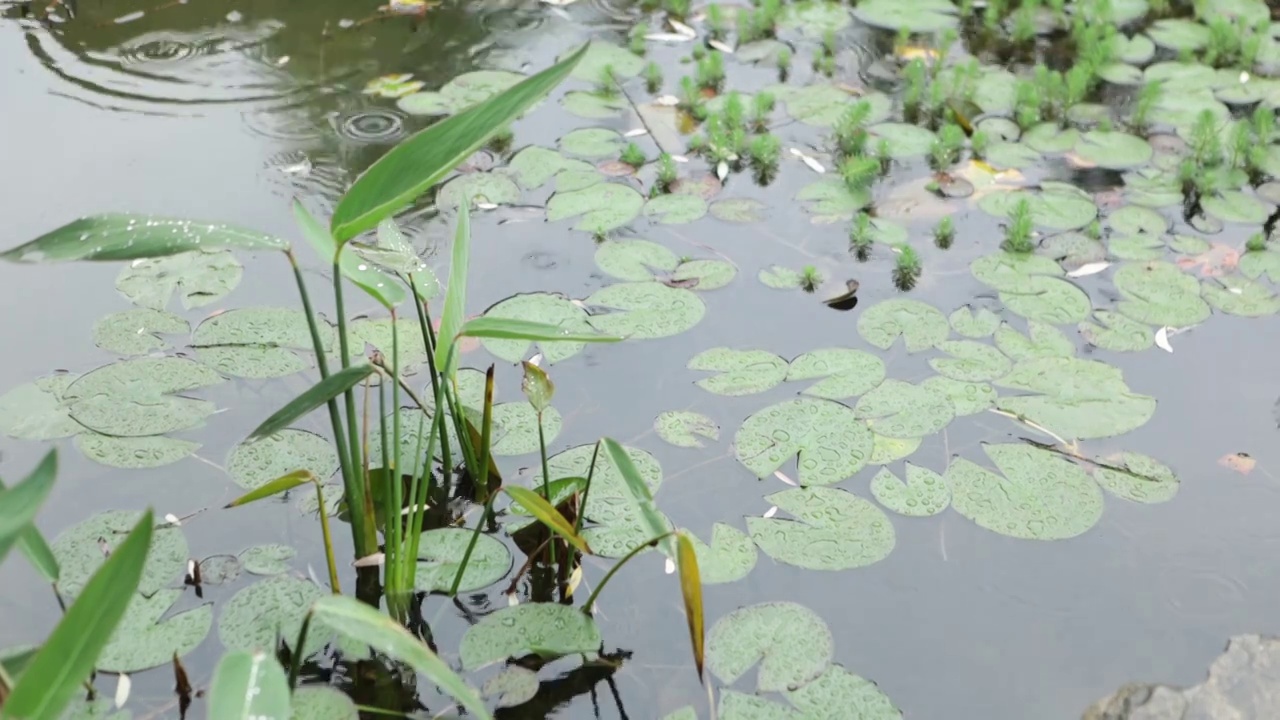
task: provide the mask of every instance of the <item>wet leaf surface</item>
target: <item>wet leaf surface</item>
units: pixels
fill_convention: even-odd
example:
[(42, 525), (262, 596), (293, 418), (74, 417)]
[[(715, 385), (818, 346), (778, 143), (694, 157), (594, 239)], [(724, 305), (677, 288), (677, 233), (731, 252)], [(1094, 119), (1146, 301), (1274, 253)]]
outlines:
[(895, 545), (895, 532), (887, 517), (869, 501), (839, 489), (822, 487), (808, 487), (787, 490), (767, 496), (766, 500), (794, 517), (794, 520), (757, 517), (747, 517), (748, 532), (761, 550), (777, 561), (807, 569), (833, 571), (861, 567), (875, 563), (887, 557)]
[(829, 485), (850, 477), (866, 464), (873, 444), (872, 432), (851, 408), (829, 400), (799, 398), (775, 404), (757, 412), (746, 419), (735, 435), (734, 446), (737, 459), (758, 477), (767, 477), (798, 454), (799, 482), (803, 485)]
[(952, 489), (952, 505), (958, 512), (984, 528), (1001, 534), (1024, 539), (1057, 540), (1073, 537), (1090, 529), (1101, 517), (1103, 502), (1101, 491), (1080, 467), (1050, 452), (1022, 444), (984, 445), (986, 453), (1002, 474), (998, 474), (962, 458), (954, 459), (945, 475)]
[(595, 653), (600, 647), (601, 639), (599, 630), (592, 619), (574, 607), (548, 603), (527, 603), (497, 610), (469, 628), (462, 639), (459, 651), (460, 661), (465, 669), (472, 670), (513, 657), (535, 654), (548, 659), (576, 653)]
[(753, 605), (732, 612), (718, 620), (708, 632), (706, 646), (707, 668), (724, 683), (731, 685), (759, 663), (756, 686), (758, 692), (775, 692), (802, 686), (816, 679), (827, 667), (834, 653), (832, 636), (825, 623), (810, 610), (796, 603), (778, 602)]

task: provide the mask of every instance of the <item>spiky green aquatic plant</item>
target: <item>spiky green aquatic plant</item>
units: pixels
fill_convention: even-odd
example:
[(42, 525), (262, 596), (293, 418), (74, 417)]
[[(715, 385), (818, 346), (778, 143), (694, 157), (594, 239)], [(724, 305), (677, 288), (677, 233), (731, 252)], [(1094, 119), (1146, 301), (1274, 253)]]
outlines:
[(806, 265), (801, 272), (800, 286), (806, 292), (813, 292), (824, 282), (824, 278), (814, 265)]
[(849, 237), (850, 249), (858, 260), (865, 261), (869, 256), (874, 240), (874, 231), (870, 215), (864, 211), (856, 215), (850, 228)]
[(920, 260), (914, 249), (904, 243), (896, 247), (897, 255), (893, 272), (893, 280), (896, 287), (903, 292), (913, 289), (920, 276), (922, 269)]
[(933, 236), (935, 245), (940, 249), (945, 250), (950, 248), (953, 243), (955, 235), (955, 230), (953, 218), (949, 215), (943, 217), (935, 226), (933, 230)]
[(628, 143), (621, 152), (620, 157), (620, 161), (636, 169), (638, 169), (644, 165), (647, 160), (644, 153), (636, 143)]
[(661, 89), (663, 82), (663, 74), (661, 68), (656, 62), (651, 61), (646, 64), (642, 74), (645, 81), (647, 91), (651, 93), (656, 93)]
[(1008, 221), (1005, 227), (1005, 237), (1002, 248), (1010, 252), (1022, 254), (1031, 253), (1035, 247), (1032, 237), (1034, 227), (1032, 218), (1030, 200), (1021, 197), (1014, 205), (1009, 212)]

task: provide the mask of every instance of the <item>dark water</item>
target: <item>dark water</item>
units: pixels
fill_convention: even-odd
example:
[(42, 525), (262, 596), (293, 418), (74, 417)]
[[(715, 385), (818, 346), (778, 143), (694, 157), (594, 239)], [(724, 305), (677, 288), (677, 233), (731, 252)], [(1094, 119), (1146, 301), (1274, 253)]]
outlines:
[[(1155, 418), (1132, 434), (1088, 444), (1095, 454), (1127, 449), (1158, 457), (1183, 480), (1175, 500), (1151, 507), (1108, 498), (1102, 521), (1082, 537), (1055, 543), (1022, 542), (987, 532), (955, 513), (918, 520), (894, 516), (898, 547), (885, 561), (858, 570), (825, 574), (778, 564), (764, 555), (746, 580), (706, 588), (708, 622), (750, 603), (791, 599), (815, 610), (834, 632), (837, 663), (875, 682), (911, 718), (1064, 719), (1077, 717), (1090, 702), (1130, 679), (1193, 684), (1232, 633), (1280, 631), (1276, 609), (1280, 454), (1271, 407), (1280, 392), (1276, 321), (1219, 316), (1174, 340), (1175, 353), (1093, 354), (1122, 369), (1131, 388), (1159, 399)], [(476, 67), (530, 71), (588, 36), (619, 41), (640, 10), (606, 0), (583, 0), (559, 12), (537, 2), (446, 4), (423, 19), (385, 18), (343, 29), (378, 12), (374, 2), (142, 3), (80, 3), (76, 17), (45, 25), (9, 4), (0, 23), (0, 173), (6, 219), (4, 245), (16, 244), (82, 214), (118, 210), (220, 219), (297, 240), (288, 208), (293, 196), (331, 203), (361, 169), (422, 122), (359, 92), (368, 78), (409, 71), (431, 88)], [(856, 313), (830, 311), (809, 296), (768, 291), (751, 277), (761, 266), (812, 262), (861, 282), (861, 308), (896, 294), (885, 256), (857, 265), (846, 255), (845, 225), (813, 225), (789, 197), (813, 177), (801, 164), (787, 161), (775, 186), (756, 190), (740, 175), (733, 195), (764, 198), (771, 206), (763, 225), (727, 226), (709, 217), (689, 226), (646, 228), (642, 236), (673, 248), (710, 246), (741, 266), (738, 281), (706, 296), (707, 318), (693, 331), (670, 338), (591, 350), (554, 367), (565, 426), (553, 451), (611, 436), (656, 454), (668, 475), (657, 501), (675, 523), (708, 538), (713, 521), (734, 525), (769, 508), (762, 496), (785, 488), (774, 480), (759, 481), (734, 460), (729, 441), (743, 417), (793, 392), (782, 386), (762, 395), (726, 399), (697, 390), (685, 363), (695, 352), (723, 345), (767, 350), (788, 358), (818, 347), (859, 344)], [(152, 507), (180, 515), (220, 506), (240, 492), (217, 466), (257, 421), (306, 386), (303, 375), (279, 381), (237, 381), (210, 395), (224, 409), (197, 435), (204, 448), (178, 465), (142, 472), (111, 470), (64, 451), (60, 482), (38, 524), (49, 537), (99, 510)], [(635, 653), (615, 677), (617, 698), (603, 683), (564, 706), (557, 717), (653, 718), (691, 703), (706, 718), (705, 695), (694, 680), (676, 584), (654, 555), (634, 563), (601, 602), (605, 646)], [(113, 359), (90, 340), (95, 319), (129, 305), (112, 290), (116, 266), (0, 267), (0, 298), (4, 299), (2, 378), (11, 387), (60, 367), (83, 372)], [(470, 314), (518, 291), (556, 290), (579, 298), (608, 283), (592, 262), (593, 238), (557, 225), (496, 212), (476, 217)], [(197, 558), (273, 541), (293, 544), (319, 573), (324, 565), (314, 521), (288, 506), (266, 504), (232, 512), (210, 511), (183, 526)], [(999, 243), (996, 222), (975, 208), (958, 212), (956, 246), (944, 255), (922, 241), (925, 275), (913, 295), (946, 311), (991, 292), (968, 275), (965, 265)], [(0, 646), (39, 641), (58, 616), (47, 590), (19, 559), (0, 568)], [(1017, 440), (1025, 430), (997, 416), (980, 414), (925, 442), (911, 460), (940, 470), (952, 453), (981, 458), (977, 442)], [(699, 452), (666, 446), (649, 428), (658, 412), (687, 407), (720, 421), (723, 440)], [(296, 303), (282, 259), (245, 257), (246, 279), (221, 307)], [(164, 670), (136, 681), (135, 716), (176, 718)], [(554, 108), (517, 125), (516, 146), (551, 143), (577, 120)], [(433, 596), (423, 609), (443, 650), (455, 647), (467, 624), (450, 601)], [(3, 440), (0, 473), (13, 480), (45, 450), (40, 444)], [(430, 249), (449, 235), (448, 219), (418, 215), (408, 226), (418, 245)], [(929, 375), (925, 362), (898, 349), (885, 356), (891, 377), (916, 381)], [(206, 683), (221, 646), (214, 632), (188, 660), (196, 685)], [(1247, 477), (1219, 466), (1219, 456), (1248, 452), (1259, 464)], [(926, 175), (921, 161), (895, 169), (889, 188)], [(519, 384), (516, 368), (499, 363), (499, 384), (511, 399)], [(841, 486), (866, 497), (870, 469)], [(676, 50), (656, 50), (670, 77), (677, 77)], [(933, 219), (900, 217), (922, 239)], [(474, 607), (502, 607), (498, 585)], [(813, 132), (782, 127), (784, 147)], [(1086, 283), (1100, 305), (1112, 291)], [(588, 583), (597, 582), (605, 568), (588, 564)], [(215, 606), (236, 587), (211, 591)], [(535, 460), (510, 462), (508, 475)], [(630, 121), (601, 122), (625, 130)]]

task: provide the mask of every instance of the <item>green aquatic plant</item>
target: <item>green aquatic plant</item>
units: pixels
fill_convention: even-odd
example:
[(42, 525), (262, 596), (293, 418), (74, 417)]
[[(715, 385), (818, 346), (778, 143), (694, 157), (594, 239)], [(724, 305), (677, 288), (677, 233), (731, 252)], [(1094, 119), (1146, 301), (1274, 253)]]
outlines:
[(634, 168), (638, 169), (644, 165), (647, 160), (643, 151), (634, 143), (628, 143), (621, 152), (620, 157), (621, 162)]
[(656, 62), (650, 61), (646, 65), (642, 73), (646, 86), (647, 91), (651, 93), (656, 93), (661, 89), (663, 82), (663, 74), (661, 68)]
[(921, 263), (915, 250), (908, 245), (902, 244), (896, 248), (897, 254), (893, 271), (893, 282), (898, 289), (905, 292), (914, 288), (922, 271)]
[(877, 142), (874, 154), (879, 163), (879, 171), (881, 175), (886, 174), (890, 169), (893, 160), (891, 147), (887, 138), (881, 137)]
[(662, 193), (670, 192), (672, 185), (678, 180), (678, 173), (675, 161), (670, 154), (663, 152), (658, 156), (656, 189)]
[(1217, 121), (1212, 112), (1206, 109), (1198, 114), (1192, 128), (1189, 144), (1192, 150), (1195, 162), (1202, 166), (1214, 166), (1222, 162), (1223, 149)]
[(849, 232), (849, 241), (851, 250), (859, 261), (864, 261), (868, 259), (874, 240), (874, 230), (870, 215), (863, 210), (855, 216)]
[(697, 62), (695, 73), (698, 87), (710, 91), (719, 91), (726, 78), (723, 55), (719, 52), (713, 51), (706, 54), (702, 59)]
[(766, 177), (771, 177), (777, 170), (781, 157), (781, 142), (776, 136), (767, 133), (754, 136), (748, 146), (748, 153), (752, 167), (760, 174)]
[(1130, 117), (1130, 124), (1133, 129), (1143, 131), (1147, 129), (1153, 112), (1163, 93), (1163, 85), (1159, 82), (1151, 81), (1144, 84), (1137, 94)]
[(618, 92), (618, 87), (617, 76), (612, 65), (606, 64), (601, 68), (599, 77), (596, 84), (596, 93), (604, 97), (610, 97), (615, 96)]
[(775, 60), (780, 80), (785, 81), (790, 71), (792, 56), (790, 49), (786, 47), (782, 47), (777, 50)]
[(970, 149), (973, 156), (977, 159), (984, 159), (990, 144), (990, 137), (988, 133), (982, 130), (975, 130), (969, 139)]
[(679, 19), (684, 19), (689, 17), (691, 10), (691, 0), (662, 0), (662, 7), (669, 15)]
[(1036, 14), (1038, 10), (1038, 3), (1024, 1), (1020, 5), (1018, 10), (1012, 14), (1012, 26), (1010, 32), (1010, 39), (1015, 46), (1026, 46), (1034, 41), (1036, 34)]
[(752, 108), (751, 129), (757, 133), (763, 133), (767, 131), (769, 124), (769, 118), (776, 105), (775, 95), (767, 91), (761, 91), (753, 97)]
[(1247, 252), (1261, 252), (1267, 250), (1267, 241), (1265, 235), (1260, 232), (1251, 235), (1246, 242), (1245, 248)]
[(680, 89), (679, 106), (694, 117), (701, 120), (707, 118), (706, 102), (699, 87), (694, 79), (688, 76), (683, 76), (680, 81)]
[(724, 98), (719, 117), (724, 127), (730, 130), (745, 130), (747, 126), (746, 115), (746, 108), (741, 95), (736, 91), (730, 91)]
[(930, 149), (930, 160), (935, 170), (942, 170), (951, 166), (959, 160), (960, 152), (964, 145), (966, 138), (964, 131), (959, 125), (948, 123), (941, 127)]
[(1005, 237), (1002, 248), (1009, 252), (1021, 254), (1029, 254), (1034, 250), (1035, 246), (1032, 239), (1033, 223), (1030, 201), (1025, 198), (1021, 198), (1014, 204), (1009, 213), (1008, 222), (1005, 226)]
[(647, 51), (647, 42), (645, 37), (647, 28), (643, 24), (639, 24), (631, 28), (628, 34), (628, 49), (634, 54), (642, 57), (646, 55)]
[(989, 33), (995, 33), (999, 28), (1009, 9), (1009, 4), (1008, 0), (988, 0), (983, 12), (983, 28)]
[(807, 265), (801, 270), (800, 285), (801, 289), (807, 292), (812, 293), (824, 282), (824, 278), (814, 265)]
[(904, 87), (902, 97), (904, 117), (909, 122), (916, 123), (920, 122), (928, 88), (926, 68), (922, 60), (917, 58), (909, 63), (903, 70)]
[(935, 246), (943, 250), (949, 249), (954, 242), (955, 234), (954, 222), (951, 216), (947, 215), (940, 219), (933, 229), (933, 235)]
[(1018, 125), (1025, 130), (1039, 124), (1043, 119), (1043, 98), (1040, 88), (1033, 82), (1025, 80), (1019, 80), (1016, 86), (1014, 116)]
[(866, 127), (867, 121), (870, 117), (872, 109), (869, 101), (862, 99), (850, 104), (845, 112), (836, 123), (835, 134), (837, 155), (843, 158), (865, 154), (868, 137)]
[(1102, 226), (1100, 222), (1095, 219), (1085, 226), (1082, 231), (1085, 236), (1095, 240), (1100, 240), (1102, 237)]
[(873, 184), (880, 174), (881, 168), (880, 162), (875, 158), (863, 156), (856, 156), (845, 159), (840, 166), (840, 174), (846, 186), (853, 192), (861, 192)]
[(717, 40), (722, 40), (727, 36), (728, 24), (723, 9), (719, 4), (713, 3), (705, 7), (705, 22), (710, 38)]

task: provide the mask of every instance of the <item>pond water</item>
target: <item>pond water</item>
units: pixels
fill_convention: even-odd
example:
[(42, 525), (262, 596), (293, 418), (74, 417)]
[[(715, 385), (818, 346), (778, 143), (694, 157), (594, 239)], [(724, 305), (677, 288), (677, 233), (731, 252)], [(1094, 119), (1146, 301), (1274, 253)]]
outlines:
[[(124, 211), (226, 221), (298, 242), (290, 201), (327, 211), (358, 174), (396, 142), (436, 118), (423, 112), (481, 99), (508, 76), (464, 76), (477, 70), (530, 74), (589, 39), (605, 50), (515, 126), (512, 144), (473, 156), (454, 190), (424, 198), (398, 219), (412, 243), (444, 278), (459, 188), (485, 196), (474, 214), (469, 316), (520, 293), (553, 293), (623, 310), (597, 328), (650, 337), (548, 357), (562, 427), (549, 444), (553, 454), (607, 436), (651, 454), (665, 476), (656, 503), (672, 522), (709, 542), (714, 528), (755, 565), (739, 579), (705, 587), (708, 626), (744, 606), (790, 601), (813, 612), (777, 616), (761, 647), (796, 667), (829, 628), (835, 664), (872, 682), (908, 718), (1068, 719), (1130, 679), (1193, 685), (1232, 634), (1280, 632), (1274, 562), (1280, 543), (1276, 400), (1280, 248), (1245, 250), (1280, 198), (1261, 178), (1209, 188), (1189, 214), (1172, 177), (1205, 108), (1224, 147), (1233, 143), (1229, 106), (1247, 127), (1258, 99), (1269, 114), (1280, 92), (1207, 80), (1200, 31), (1214, 22), (1176, 5), (1159, 21), (1142, 1), (1114, 3), (1127, 36), (1157, 41), (1104, 76), (1164, 78), (1196, 101), (1168, 91), (1150, 113), (1151, 143), (1127, 133), (1139, 84), (1101, 81), (1077, 116), (1080, 139), (990, 119), (1014, 114), (1015, 84), (995, 64), (1032, 78), (1031, 60), (986, 48), (972, 118), (993, 141), (982, 164), (966, 148), (948, 165), (943, 197), (928, 190), (932, 140), (901, 126), (907, 59), (937, 44), (919, 36), (901, 48), (879, 24), (914, 13), (955, 24), (950, 2), (904, 2), (901, 17), (883, 4), (785, 6), (776, 36), (795, 51), (790, 75), (780, 87), (775, 44), (724, 55), (723, 94), (773, 92), (779, 104), (763, 118), (783, 149), (771, 182), (692, 154), (675, 109), (654, 100), (679, 90), (717, 19), (690, 12), (696, 42), (655, 12), (622, 0), (446, 2), (419, 15), (390, 14), (373, 2), (126, 2), (0, 3), (0, 119), (8, 247), (87, 214)], [(306, 371), (276, 379), (234, 379), (195, 392), (218, 409), (149, 456), (61, 438), (59, 483), (37, 524), (49, 539), (102, 511), (146, 508), (189, 518), (180, 529), (194, 559), (276, 544), (296, 549), (286, 572), (324, 574), (318, 525), (294, 500), (219, 510), (243, 490), (223, 468), (252, 427), (314, 381)], [(9, 435), (39, 435), (21, 386), (56, 372), (80, 374), (119, 360), (120, 339), (97, 324), (136, 305), (169, 311), (193, 328), (217, 310), (298, 306), (285, 261), (266, 253), (237, 255), (242, 266), (0, 265), (9, 351), (0, 356), (0, 421)], [(603, 596), (599, 621), (605, 649), (631, 653), (616, 673), (582, 673), (569, 658), (542, 669), (540, 696), (503, 717), (658, 718), (688, 706), (711, 718), (693, 668), (677, 580), (653, 552), (626, 568)], [(869, 97), (871, 147), (883, 136), (894, 159), (870, 188), (875, 240), (865, 261), (849, 250), (862, 200), (839, 180), (831, 129), (858, 96)], [(49, 590), (17, 554), (0, 568), (0, 647), (40, 642), (60, 614)], [(196, 597), (188, 587), (167, 612), (192, 612), (208, 634), (180, 644), (195, 686), (205, 686), (222, 649), (222, 607), (261, 577), (247, 572)], [(421, 612), (449, 660), (470, 623), (507, 604), (506, 579), (460, 597), (427, 596)], [(128, 707), (135, 717), (178, 717), (168, 669), (137, 674)], [(463, 356), (470, 368), (496, 362), (500, 402), (521, 401), (518, 349), (479, 346)], [(1028, 197), (1039, 263), (1000, 252), (1015, 197)], [(678, 447), (653, 428), (671, 410), (719, 428), (701, 447)], [(122, 341), (140, 352), (202, 359), (184, 327)], [(11, 483), (26, 474), (51, 443), (5, 437), (0, 472)], [(691, 157), (675, 166), (688, 194), (639, 207), (657, 180), (659, 152)], [(651, 93), (626, 47), (637, 24), (662, 37), (640, 43), (666, 79)], [(910, 505), (877, 463), (903, 479), (945, 472)], [(713, 688), (755, 693), (755, 669), (734, 680), (722, 661), (708, 676)], [(894, 284), (902, 241), (918, 255), (921, 271), (908, 292)], [(982, 30), (971, 22), (945, 64), (963, 68)], [(537, 453), (502, 457), (506, 478), (533, 478)], [(398, 73), (424, 86), (364, 92), (371, 80)], [(614, 160), (630, 141), (649, 159), (637, 174)], [(626, 95), (590, 96), (608, 64)], [(1073, 66), (1052, 34), (1036, 45), (1062, 70)], [(1280, 51), (1265, 29), (1255, 83)], [(858, 283), (853, 309), (827, 307), (850, 279)], [(833, 370), (843, 373), (823, 400), (809, 387)], [(939, 249), (932, 230), (949, 216), (955, 242)], [(543, 296), (543, 312), (576, 314), (580, 306)], [(529, 147), (561, 151), (524, 165), (511, 159)], [(823, 275), (814, 293), (796, 287), (806, 265)], [(782, 717), (780, 706), (754, 714), (729, 707), (722, 717)], [(609, 566), (588, 560), (585, 583), (593, 588)], [(1220, 12), (1253, 18), (1257, 7), (1242, 0)], [(825, 34), (834, 49), (830, 79), (821, 70)], [(421, 701), (435, 712), (448, 704), (424, 686)], [(787, 478), (832, 489), (795, 490), (773, 473)], [(844, 704), (805, 717), (849, 717)], [(365, 297), (352, 313), (383, 317)], [(895, 717), (868, 699), (865, 717)], [(300, 246), (319, 288), (321, 265)], [(319, 413), (300, 427), (325, 434)], [(719, 263), (676, 269), (684, 257)], [(481, 685), (497, 667), (468, 678)]]

